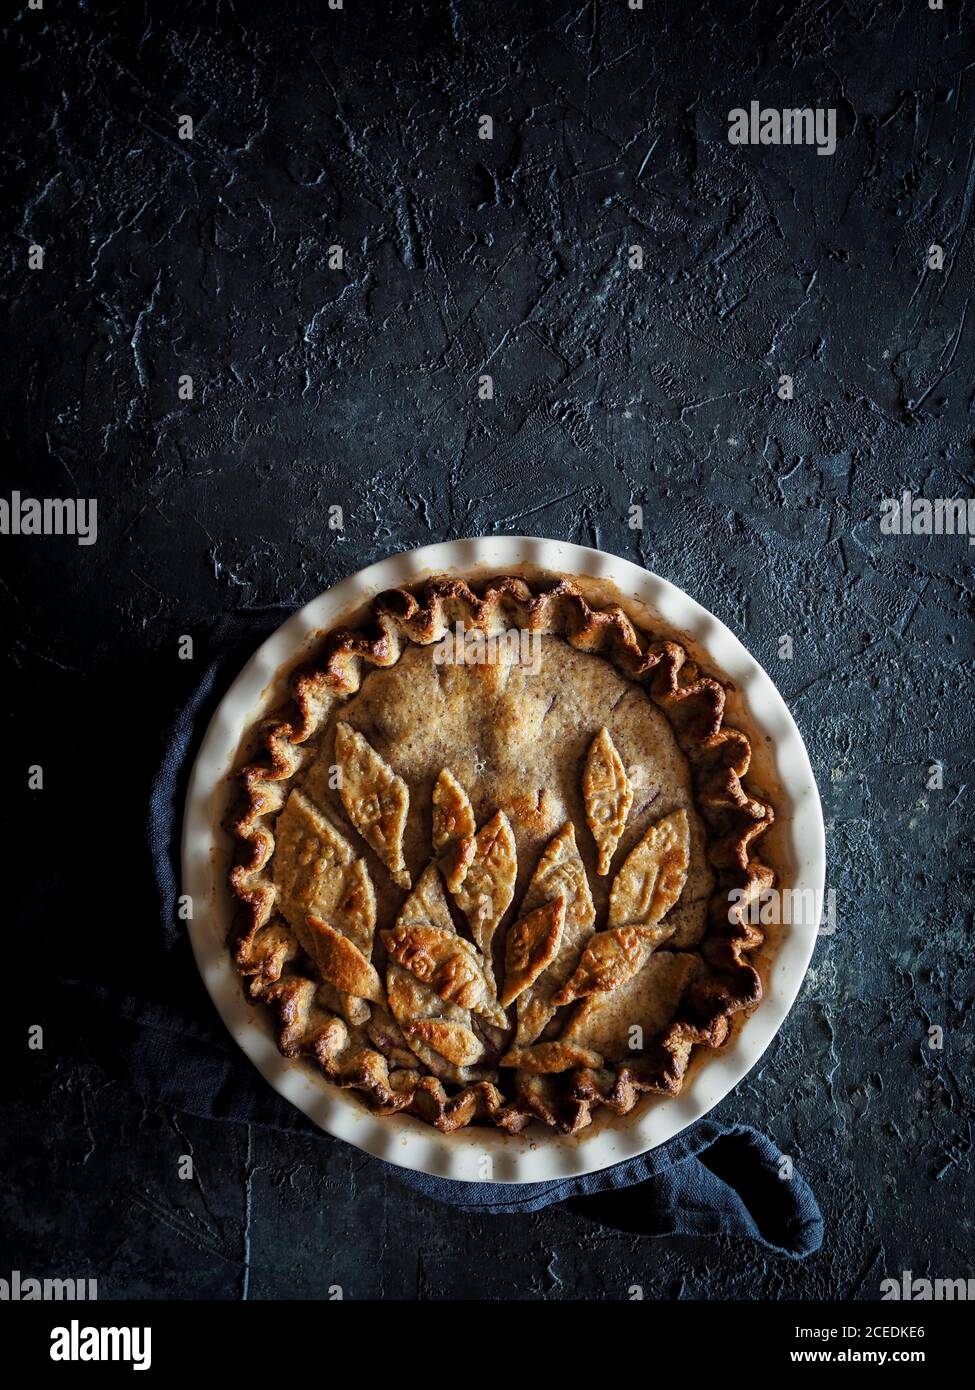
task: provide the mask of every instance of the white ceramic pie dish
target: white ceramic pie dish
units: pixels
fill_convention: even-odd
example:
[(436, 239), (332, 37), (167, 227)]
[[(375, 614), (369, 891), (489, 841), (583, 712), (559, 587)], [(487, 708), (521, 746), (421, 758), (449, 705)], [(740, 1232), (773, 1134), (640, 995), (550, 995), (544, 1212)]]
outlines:
[(182, 847), (183, 892), (193, 898), (193, 918), (188, 924), (197, 963), (217, 1010), (238, 1044), (270, 1084), (325, 1131), (393, 1164), (463, 1181), (535, 1182), (575, 1176), (607, 1167), (660, 1145), (706, 1114), (743, 1079), (773, 1040), (798, 994), (815, 945), (819, 918), (777, 928), (776, 949), (764, 971), (765, 999), (721, 1050), (698, 1059), (678, 1096), (644, 1101), (627, 1117), (604, 1116), (578, 1136), (563, 1136), (535, 1123), (519, 1136), (472, 1125), (447, 1136), (411, 1116), (373, 1117), (355, 1092), (336, 1089), (308, 1064), (283, 1058), (276, 1047), (269, 1012), (246, 1001), (224, 941), (234, 906), (225, 882), (232, 846), (221, 828), (241, 737), (265, 709), (277, 673), (313, 646), (315, 635), (335, 625), (382, 590), (413, 583), (431, 574), (485, 575), (540, 570), (613, 583), (621, 594), (705, 648), (710, 670), (732, 681), (745, 707), (753, 745), (764, 738), (775, 786), (776, 834), (797, 901), (822, 902), (825, 876), (825, 837), (820, 799), (802, 738), (774, 683), (726, 626), (677, 587), (631, 562), (586, 547), (531, 537), (486, 537), (428, 546), (388, 558), (353, 575), (302, 608), (264, 642), (229, 689), (212, 718), (192, 770), (185, 807)]

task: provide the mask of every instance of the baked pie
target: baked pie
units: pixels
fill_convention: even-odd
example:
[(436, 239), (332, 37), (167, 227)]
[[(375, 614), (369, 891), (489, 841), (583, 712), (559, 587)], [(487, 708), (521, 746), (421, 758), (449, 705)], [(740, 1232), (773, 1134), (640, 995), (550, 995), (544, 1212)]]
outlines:
[(775, 879), (752, 855), (754, 841), (772, 823), (772, 809), (743, 788), (752, 753), (746, 735), (724, 725), (726, 689), (699, 671), (678, 642), (648, 636), (615, 604), (595, 608), (575, 581), (564, 578), (533, 584), (507, 576), (475, 588), (453, 577), (380, 594), (363, 623), (324, 635), (316, 663), (291, 676), (292, 701), (253, 731), (233, 831), (239, 849), (229, 883), (240, 902), (229, 944), (249, 998), (273, 1009), (281, 1053), (314, 1061), (330, 1083), (358, 1090), (379, 1115), (409, 1112), (447, 1132), (477, 1121), (517, 1133), (534, 1118), (570, 1134), (589, 1126), (598, 1107), (623, 1115), (645, 1094), (677, 1094), (695, 1047), (716, 1048), (726, 1040), (736, 1014), (759, 1003), (762, 983), (749, 955), (763, 940), (746, 912)]

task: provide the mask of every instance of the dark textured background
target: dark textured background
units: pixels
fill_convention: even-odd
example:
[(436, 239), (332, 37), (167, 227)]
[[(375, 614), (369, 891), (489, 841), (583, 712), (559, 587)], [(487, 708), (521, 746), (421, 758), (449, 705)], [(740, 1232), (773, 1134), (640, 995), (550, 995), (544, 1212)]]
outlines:
[[(99, 498), (99, 542), (0, 537), (8, 659), (7, 804), (25, 843), (4, 865), (8, 903), (22, 862), (43, 848), (23, 903), (9, 913), (5, 1017), (19, 1019), (6, 1051), (0, 1272), (97, 1276), (102, 1297), (313, 1297), (340, 1282), (350, 1297), (620, 1298), (634, 1281), (658, 1297), (874, 1297), (884, 1273), (972, 1274), (972, 554), (964, 538), (882, 537), (879, 500), (908, 488), (931, 497), (972, 495), (975, 52), (970, 6), (912, 3), (658, 3), (633, 14), (622, 0), (324, 4), (47, 3), (13, 12), (1, 35), (5, 69), (3, 288), (9, 336), (1, 381), (5, 491)], [(827, 1218), (823, 1251), (798, 1267), (719, 1240), (650, 1241), (598, 1227), (567, 1209), (497, 1221), (444, 1211), (405, 1191), (371, 1160), (337, 1142), (191, 1120), (138, 1102), (89, 1041), (85, 1010), (69, 1010), (52, 979), (89, 976), (144, 985), (158, 912), (144, 845), (144, 806), (164, 727), (207, 661), (209, 624), (227, 610), (300, 603), (375, 558), (436, 539), (495, 532), (536, 533), (595, 545), (647, 564), (712, 608), (774, 673), (806, 737), (824, 799), (840, 929), (821, 942), (799, 1003), (765, 1061), (716, 1113), (767, 1130), (813, 1182)], [(842, 136), (832, 159), (805, 148), (730, 148), (726, 112), (755, 98), (765, 105), (835, 105)], [(43, 1053), (25, 1051), (17, 1005), (48, 1030)], [(26, 764), (44, 764), (45, 791), (26, 793)], [(926, 790), (930, 759), (944, 759), (945, 789)], [(496, 400), (477, 403), (477, 374), (494, 374)], [(779, 373), (795, 375), (795, 401), (776, 399)], [(323, 525), (331, 503), (345, 507), (344, 533)], [(181, 633), (195, 635), (196, 661), (176, 659)], [(926, 248), (944, 245), (945, 270), (926, 270)], [(327, 269), (329, 244), (346, 247), (345, 271)], [(645, 247), (644, 271), (626, 269), (627, 246)], [(26, 269), (30, 243), (46, 247), (44, 270)], [(644, 533), (626, 527), (632, 502), (645, 506)], [(494, 116), (494, 142), (477, 140), (479, 114)], [(795, 635), (795, 661), (778, 662), (782, 633)], [(176, 377), (189, 372), (196, 399), (179, 402)], [(180, 114), (197, 123), (192, 143), (175, 138)], [(177, 1156), (190, 1152), (197, 1177), (179, 1181)], [(945, 1028), (944, 1051), (927, 1048), (929, 1026)]]

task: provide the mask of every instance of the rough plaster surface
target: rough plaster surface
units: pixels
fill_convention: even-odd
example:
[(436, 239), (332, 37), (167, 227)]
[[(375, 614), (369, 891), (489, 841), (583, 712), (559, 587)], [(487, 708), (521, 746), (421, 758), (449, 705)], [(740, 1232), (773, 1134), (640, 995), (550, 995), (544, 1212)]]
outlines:
[[(971, 558), (965, 537), (881, 536), (879, 500), (907, 488), (931, 498), (972, 495), (975, 62), (970, 6), (911, 3), (651, 5), (641, 15), (617, 1), (283, 5), (148, 3), (22, 6), (5, 24), (4, 297), (9, 311), (2, 393), (6, 488), (38, 496), (98, 496), (99, 541), (1, 537), (8, 653), (18, 697), (6, 731), (17, 760), (44, 764), (44, 793), (8, 792), (26, 843), (54, 847), (14, 922), (36, 967), (138, 984), (157, 911), (141, 831), (146, 793), (165, 725), (207, 661), (210, 622), (228, 610), (301, 603), (351, 571), (399, 548), (477, 533), (528, 532), (597, 545), (643, 563), (687, 589), (733, 628), (776, 677), (805, 735), (824, 797), (839, 930), (821, 942), (799, 1004), (764, 1062), (716, 1113), (767, 1130), (812, 1181), (827, 1217), (824, 1249), (799, 1267), (719, 1240), (647, 1240), (594, 1225), (568, 1209), (494, 1221), (430, 1206), (342, 1144), (148, 1112), (99, 1062), (47, 989), (31, 989), (27, 1019), (47, 1026), (46, 1050), (27, 1054), (18, 1030), (4, 1071), (18, 1083), (4, 1131), (0, 1268), (97, 1277), (102, 1297), (315, 1297), (340, 1282), (350, 1297), (618, 1298), (635, 1282), (651, 1297), (871, 1297), (885, 1273), (972, 1273)], [(728, 146), (726, 112), (752, 100), (838, 109), (838, 151)], [(927, 790), (927, 766), (943, 759), (945, 788)], [(479, 373), (494, 375), (495, 400), (477, 402)], [(344, 507), (345, 531), (325, 529), (329, 504)], [(943, 271), (925, 268), (930, 243), (946, 248)], [(795, 400), (776, 398), (779, 374), (794, 375)], [(194, 662), (176, 659), (182, 633), (196, 639)], [(27, 271), (30, 244), (46, 248), (44, 270)], [(644, 505), (645, 531), (627, 529), (630, 505)], [(479, 115), (494, 116), (494, 141), (477, 139)], [(194, 400), (177, 399), (179, 374), (194, 376)], [(345, 270), (327, 268), (329, 245), (345, 247)], [(647, 253), (642, 273), (626, 268), (631, 244)], [(784, 632), (795, 636), (794, 661), (777, 660)], [(183, 1153), (195, 1159), (194, 1181), (176, 1177)], [(193, 141), (175, 135), (182, 114), (195, 120)], [(946, 1030), (942, 1052), (927, 1047), (930, 1026)]]

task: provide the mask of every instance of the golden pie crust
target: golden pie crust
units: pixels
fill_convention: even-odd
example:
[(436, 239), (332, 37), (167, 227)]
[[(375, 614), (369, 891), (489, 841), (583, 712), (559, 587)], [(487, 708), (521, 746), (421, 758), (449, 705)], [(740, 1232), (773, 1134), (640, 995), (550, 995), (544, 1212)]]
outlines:
[[(291, 678), (292, 702), (253, 731), (254, 758), (240, 770), (241, 801), (230, 827), (238, 845), (229, 885), (239, 901), (229, 944), (248, 997), (273, 1009), (281, 1053), (312, 1060), (332, 1084), (358, 1090), (377, 1114), (411, 1113), (447, 1132), (477, 1121), (517, 1133), (534, 1118), (569, 1134), (584, 1129), (600, 1106), (623, 1115), (645, 1094), (677, 1094), (695, 1046), (720, 1047), (736, 1014), (760, 1003), (762, 983), (749, 955), (763, 939), (744, 914), (775, 877), (751, 852), (774, 812), (742, 786), (752, 758), (748, 737), (724, 724), (726, 689), (699, 671), (678, 642), (650, 637), (616, 605), (595, 608), (568, 577), (536, 584), (505, 576), (477, 588), (452, 577), (378, 595), (363, 623), (324, 635), (317, 662)], [(445, 640), (458, 626), (479, 639), (474, 660), (445, 659)]]

